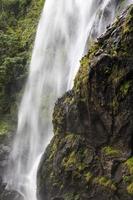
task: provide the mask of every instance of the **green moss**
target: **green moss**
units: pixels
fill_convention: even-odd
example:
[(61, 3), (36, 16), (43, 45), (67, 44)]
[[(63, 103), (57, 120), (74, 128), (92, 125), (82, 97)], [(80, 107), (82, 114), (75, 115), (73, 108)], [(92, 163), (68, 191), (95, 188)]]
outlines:
[(79, 163), (77, 167), (80, 172), (83, 171), (85, 171), (83, 170), (87, 167), (86, 164), (81, 162), (82, 163)]
[(3, 135), (7, 134), (9, 130), (9, 126), (6, 122), (2, 121), (0, 121), (0, 136)]
[(51, 142), (51, 146), (49, 150), (50, 150), (49, 156), (50, 154), (48, 161), (52, 162), (50, 161), (53, 159), (57, 152), (60, 139), (58, 136), (55, 136)]
[(125, 183), (129, 183), (133, 182), (133, 175), (131, 176), (132, 175), (128, 176), (123, 176), (123, 180)]
[[(83, 181), (87, 186), (89, 184), (92, 177), (91, 173), (89, 172), (88, 171), (89, 164), (89, 160), (91, 156), (91, 151), (87, 148), (83, 142), (83, 139), (78, 135), (67, 133), (67, 135), (62, 139), (62, 143), (60, 145), (66, 144), (65, 145), (67, 146), (67, 150), (65, 152), (62, 156), (61, 163), (61, 171), (65, 174), (70, 176), (70, 171), (71, 173), (71, 180), (74, 181), (80, 180)], [(79, 147), (77, 146), (79, 145)], [(77, 148), (78, 147), (78, 150)]]
[(133, 6), (132, 6), (129, 8), (129, 12), (124, 23), (122, 27), (121, 38), (121, 47), (118, 49), (120, 49), (119, 53), (120, 51), (121, 55), (127, 56), (129, 57), (130, 56), (132, 57), (133, 40), (132, 36), (133, 32)]
[(124, 83), (120, 88), (121, 95), (123, 96), (123, 97), (127, 95), (131, 85), (130, 82), (131, 81), (128, 81)]
[(113, 85), (119, 84), (117, 83), (124, 77), (125, 73), (125, 69), (121, 67), (118, 66), (116, 62), (116, 66), (115, 64), (112, 68), (111, 76), (110, 74), (109, 80), (112, 81)]
[(84, 174), (85, 179), (87, 183), (91, 183), (90, 182), (93, 176), (92, 173), (88, 172)]
[(133, 7), (131, 7), (128, 15), (123, 26), (123, 34), (125, 34), (132, 33), (133, 31), (133, 26), (131, 26), (133, 22)]
[(80, 196), (77, 194), (69, 192), (69, 193), (64, 194), (64, 200), (80, 200)]
[(71, 166), (75, 166), (77, 163), (77, 157), (76, 152), (71, 152), (69, 156), (66, 158), (64, 158), (62, 163), (66, 170), (67, 169), (71, 167)]
[(78, 173), (82, 173), (85, 169), (86, 167), (87, 169), (87, 165), (86, 161), (90, 155), (90, 153), (88, 149), (84, 146), (85, 147), (81, 146), (77, 151), (75, 148), (76, 145), (81, 141), (81, 137), (78, 135), (67, 133), (66, 137), (64, 139), (66, 145), (70, 147), (69, 151), (70, 152), (66, 154), (68, 155), (65, 155), (62, 161), (62, 167), (63, 167), (65, 171), (67, 171), (71, 168), (75, 169), (76, 174)]
[(117, 109), (119, 105), (117, 98), (115, 97), (112, 102), (112, 107), (114, 111), (117, 110)]
[(108, 188), (112, 190), (116, 190), (116, 187), (112, 180), (109, 179), (105, 177), (99, 177), (95, 179), (95, 182), (101, 186)]
[(125, 163), (125, 164), (127, 167), (130, 174), (130, 176), (124, 176), (123, 179), (125, 183), (129, 183), (129, 185), (127, 187), (127, 192), (131, 195), (133, 195), (133, 157), (129, 158)]
[(75, 168), (77, 172), (81, 172), (82, 171), (86, 168), (86, 164), (80, 160), (82, 160), (81, 154), (80, 156), (79, 153), (80, 152), (72, 151), (69, 155), (64, 158), (62, 162), (62, 166), (64, 167), (65, 171), (69, 171), (67, 170), (71, 169), (71, 166), (74, 170)]
[(54, 131), (55, 135), (57, 135), (61, 133), (62, 131), (63, 133), (62, 129), (65, 117), (65, 114), (64, 109), (61, 105), (60, 107), (56, 106), (55, 106), (53, 115), (53, 119)]
[(86, 94), (87, 90), (87, 84), (88, 76), (89, 64), (89, 60), (87, 56), (86, 56), (80, 61), (81, 65), (81, 66), (75, 79), (74, 84), (74, 90), (77, 95), (80, 96), (80, 101), (85, 101)]
[(64, 103), (65, 104), (69, 105), (73, 104), (75, 100), (74, 101), (74, 97), (66, 97)]
[(75, 135), (71, 133), (68, 133), (67, 131), (65, 139), (67, 140), (67, 143), (72, 142), (75, 138), (76, 140), (77, 135)]
[(118, 111), (119, 111), (120, 101), (121, 100), (127, 97), (132, 85), (132, 80), (128, 79), (130, 80), (125, 80), (125, 77), (127, 72), (125, 70), (124, 63), (122, 67), (117, 61), (116, 64), (112, 66), (112, 71), (110, 75), (109, 76), (108, 81), (112, 84), (113, 88), (112, 86), (113, 92), (112, 90), (113, 97), (112, 97), (110, 102), (109, 105), (112, 110), (113, 110), (114, 114)]
[(99, 48), (99, 44), (95, 42), (95, 43), (92, 44), (89, 51), (87, 55), (82, 58), (80, 62), (80, 67), (78, 72), (74, 81), (74, 91), (77, 97), (77, 101), (82, 101), (86, 103), (87, 103), (88, 95), (88, 77), (90, 66), (90, 64), (92, 60)]
[(120, 150), (113, 148), (115, 147), (108, 146), (106, 148), (105, 146), (102, 150), (103, 153), (107, 156), (120, 156), (121, 153)]
[(130, 195), (133, 195), (133, 184), (132, 182), (129, 186), (128, 184), (127, 191)]
[[(73, 150), (71, 149), (76, 150), (74, 148), (76, 144), (80, 142), (81, 140), (82, 142), (81, 137), (82, 136), (73, 133), (67, 132), (65, 138), (64, 139), (67, 145), (68, 143), (71, 147), (70, 150)], [(77, 150), (76, 152), (78, 156), (79, 154), (83, 156), (85, 147), (84, 148), (80, 148), (78, 152)]]
[(125, 162), (127, 163), (125, 163), (128, 168), (128, 169), (131, 175), (132, 173), (133, 175), (133, 157), (132, 157)]

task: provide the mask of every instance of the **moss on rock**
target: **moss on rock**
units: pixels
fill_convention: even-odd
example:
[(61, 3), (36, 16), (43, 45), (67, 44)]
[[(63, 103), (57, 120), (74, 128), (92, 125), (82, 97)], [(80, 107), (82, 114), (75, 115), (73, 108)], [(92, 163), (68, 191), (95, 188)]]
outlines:
[(120, 156), (121, 156), (121, 154), (120, 150), (114, 148), (110, 146), (106, 146), (108, 147), (103, 147), (102, 152), (107, 156), (117, 156), (115, 157)]
[(99, 177), (95, 179), (95, 182), (101, 186), (102, 186), (109, 189), (114, 190), (116, 190), (117, 189), (115, 185), (112, 180), (111, 180), (106, 177)]
[(129, 194), (133, 196), (133, 184), (132, 182), (129, 186), (128, 184), (127, 190)]
[(9, 125), (4, 121), (0, 121), (0, 136), (3, 135), (7, 134), (9, 130)]
[(128, 159), (125, 163), (128, 168), (128, 169), (131, 175), (132, 174), (133, 176), (133, 157), (132, 157)]

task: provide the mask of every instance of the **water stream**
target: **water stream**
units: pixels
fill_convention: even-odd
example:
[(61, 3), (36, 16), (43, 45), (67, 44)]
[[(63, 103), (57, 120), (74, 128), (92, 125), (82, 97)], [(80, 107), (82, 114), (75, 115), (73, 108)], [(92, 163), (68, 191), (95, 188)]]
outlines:
[(19, 191), (23, 196), (25, 200), (37, 200), (36, 193), (36, 179), (37, 169), (43, 152), (53, 136), (52, 127), (52, 114), (55, 101), (66, 91), (70, 89), (73, 85), (73, 80), (78, 70), (80, 60), (85, 53), (87, 48), (88, 40), (92, 41), (105, 31), (106, 26), (112, 22), (115, 16), (115, 10), (117, 6), (117, 0), (46, 0), (45, 4), (38, 27), (33, 51), (29, 70), (29, 74), (22, 100), (19, 108), (18, 119), (18, 125), (12, 151), (10, 155), (8, 173), (7, 171), (6, 179), (9, 188)]

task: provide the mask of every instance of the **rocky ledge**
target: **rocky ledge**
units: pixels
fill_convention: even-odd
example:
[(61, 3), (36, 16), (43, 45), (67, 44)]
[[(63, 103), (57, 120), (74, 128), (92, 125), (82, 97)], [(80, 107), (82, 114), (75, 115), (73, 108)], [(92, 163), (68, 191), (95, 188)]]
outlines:
[(67, 93), (61, 98), (56, 103), (53, 116), (54, 136), (51, 142), (43, 156), (38, 173), (38, 200), (97, 200), (133, 200), (133, 6), (130, 6), (111, 27), (108, 27), (107, 32), (100, 37), (97, 42), (93, 44), (88, 53), (81, 61), (81, 66), (75, 80), (73, 89)]

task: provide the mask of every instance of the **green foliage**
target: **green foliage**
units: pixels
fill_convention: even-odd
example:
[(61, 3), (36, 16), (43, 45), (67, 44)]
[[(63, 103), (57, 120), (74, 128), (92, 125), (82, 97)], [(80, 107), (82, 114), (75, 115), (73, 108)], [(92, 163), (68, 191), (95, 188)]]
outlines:
[(1, 10), (4, 12), (4, 11), (6, 12), (8, 11), (9, 13), (16, 14), (16, 15), (19, 14), (20, 10), (24, 12), (24, 9), (33, 1), (31, 0), (1, 0), (0, 5)]
[(43, 8), (44, 0), (37, 0), (39, 1), (31, 0), (1, 0), (0, 3), (0, 113), (6, 114), (11, 112), (11, 107), (16, 101), (17, 94), (21, 89), (24, 84), (27, 74), (27, 65), (30, 58), (32, 45), (35, 37), (35, 33), (36, 29), (39, 19), (42, 8)]

